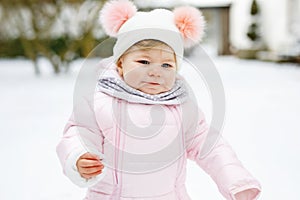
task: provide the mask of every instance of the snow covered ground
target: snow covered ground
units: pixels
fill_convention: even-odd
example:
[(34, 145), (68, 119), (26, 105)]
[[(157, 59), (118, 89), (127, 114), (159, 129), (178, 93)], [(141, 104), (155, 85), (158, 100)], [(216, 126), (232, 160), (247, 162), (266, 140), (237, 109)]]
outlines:
[[(76, 188), (63, 174), (55, 150), (56, 144), (61, 136), (64, 125), (69, 116), (72, 109), (72, 96), (78, 70), (82, 61), (78, 60), (72, 63), (71, 73), (56, 76), (49, 72), (49, 67), (46, 61), (41, 61), (42, 73), (40, 77), (35, 76), (31, 62), (22, 59), (6, 60), (1, 59), (0, 64), (0, 132), (1, 136), (0, 145), (0, 157), (1, 161), (0, 174), (0, 200), (79, 200), (84, 197), (85, 189)], [(261, 182), (263, 188), (263, 192), (260, 199), (267, 200), (299, 200), (300, 158), (300, 67), (289, 64), (279, 64), (241, 60), (231, 57), (214, 57), (213, 59), (223, 81), (226, 97), (226, 120), (224, 130), (224, 136), (229, 141), (244, 164)], [(211, 179), (199, 168), (193, 162), (188, 162), (187, 187), (192, 199), (215, 200), (223, 199)]]

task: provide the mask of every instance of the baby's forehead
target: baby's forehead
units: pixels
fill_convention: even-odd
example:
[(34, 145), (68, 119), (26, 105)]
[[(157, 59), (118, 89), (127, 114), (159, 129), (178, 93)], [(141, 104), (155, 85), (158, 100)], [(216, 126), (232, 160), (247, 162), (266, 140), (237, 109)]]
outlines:
[(158, 48), (149, 48), (147, 49), (141, 49), (133, 50), (130, 54), (135, 57), (142, 57), (154, 59), (162, 59), (165, 61), (176, 62), (175, 55), (176, 54), (172, 51), (164, 49)]
[(127, 52), (129, 53), (133, 53), (139, 55), (145, 55), (153, 53), (157, 53), (162, 54), (168, 56), (174, 56), (175, 54), (175, 53), (172, 49), (167, 46), (157, 46), (153, 47), (133, 47)]

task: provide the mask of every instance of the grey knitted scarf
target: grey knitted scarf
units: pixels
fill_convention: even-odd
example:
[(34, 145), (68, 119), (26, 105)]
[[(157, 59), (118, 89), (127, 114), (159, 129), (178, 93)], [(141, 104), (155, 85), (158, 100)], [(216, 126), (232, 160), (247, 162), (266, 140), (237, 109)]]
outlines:
[(172, 89), (166, 92), (154, 95), (148, 94), (135, 89), (126, 84), (123, 80), (113, 77), (105, 77), (99, 79), (97, 87), (98, 91), (101, 91), (112, 96), (125, 100), (132, 103), (157, 104), (174, 105), (183, 103), (187, 99), (188, 93), (185, 85), (183, 80), (177, 79)]

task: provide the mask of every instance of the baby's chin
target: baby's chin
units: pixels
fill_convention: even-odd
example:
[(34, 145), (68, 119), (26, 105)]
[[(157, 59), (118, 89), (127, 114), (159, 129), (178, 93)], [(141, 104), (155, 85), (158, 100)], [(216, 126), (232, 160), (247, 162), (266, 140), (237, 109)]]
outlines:
[(166, 92), (170, 90), (171, 89), (165, 88), (139, 88), (141, 89), (137, 89), (147, 94), (154, 95)]

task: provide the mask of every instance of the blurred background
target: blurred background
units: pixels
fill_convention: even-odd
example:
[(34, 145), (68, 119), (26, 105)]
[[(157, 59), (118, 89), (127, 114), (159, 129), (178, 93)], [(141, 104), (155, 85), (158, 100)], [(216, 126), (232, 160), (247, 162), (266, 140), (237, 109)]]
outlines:
[[(32, 60), (36, 74), (40, 73), (38, 61), (41, 57), (50, 62), (54, 72), (59, 73), (67, 70), (71, 62), (78, 58), (85, 58), (97, 44), (106, 39), (98, 20), (98, 13), (105, 1), (97, 0), (62, 0), (58, 1), (44, 0), (1, 0), (0, 7), (0, 21), (1, 25), (0, 38), (0, 57), (13, 59), (21, 57)], [(204, 0), (166, 0), (162, 1), (154, 0), (136, 0), (135, 2), (140, 10), (148, 10), (159, 7), (164, 7), (170, 9), (180, 5), (193, 5), (202, 11), (208, 22), (208, 28), (203, 42), (212, 52), (218, 55), (234, 55), (240, 58), (247, 58), (279, 62), (299, 62), (300, 46), (300, 18), (299, 14), (300, 6), (299, 0), (276, 0), (271, 2), (262, 0), (216, 0), (212, 1)], [(112, 51), (98, 52), (97, 56), (107, 57)], [(107, 49), (112, 49), (110, 45)]]
[[(114, 40), (104, 43), (107, 47), (91, 52), (99, 44), (107, 39), (98, 21), (99, 12), (106, 0), (0, 0), (0, 144), (1, 166), (0, 175), (3, 179), (0, 183), (0, 199), (22, 200), (78, 200), (84, 197), (85, 189), (78, 188), (63, 176), (61, 168), (55, 152), (55, 147), (61, 137), (64, 126), (72, 110), (73, 92), (77, 76), (84, 62), (94, 66), (100, 59), (111, 55)], [(134, 0), (139, 10), (145, 11), (161, 7), (169, 9), (182, 5), (191, 5), (200, 9), (207, 20), (207, 31), (201, 46), (214, 63), (223, 82), (226, 98), (226, 117), (223, 134), (229, 141), (246, 167), (261, 181), (263, 192), (260, 199), (267, 200), (279, 200), (283, 199), (300, 200), (298, 188), (300, 177), (298, 170), (300, 166), (300, 129), (299, 124), (300, 102), (300, 0)], [(189, 161), (188, 166), (187, 183), (188, 191), (193, 199), (209, 199), (216, 200), (223, 199), (211, 179), (193, 163)], [(203, 95), (203, 109), (209, 116), (211, 109), (209, 102), (209, 95)], [(196, 55), (198, 49), (191, 49), (186, 52), (187, 57)], [(195, 82), (194, 86), (201, 96), (200, 83)], [(183, 67), (183, 74), (189, 75)]]

